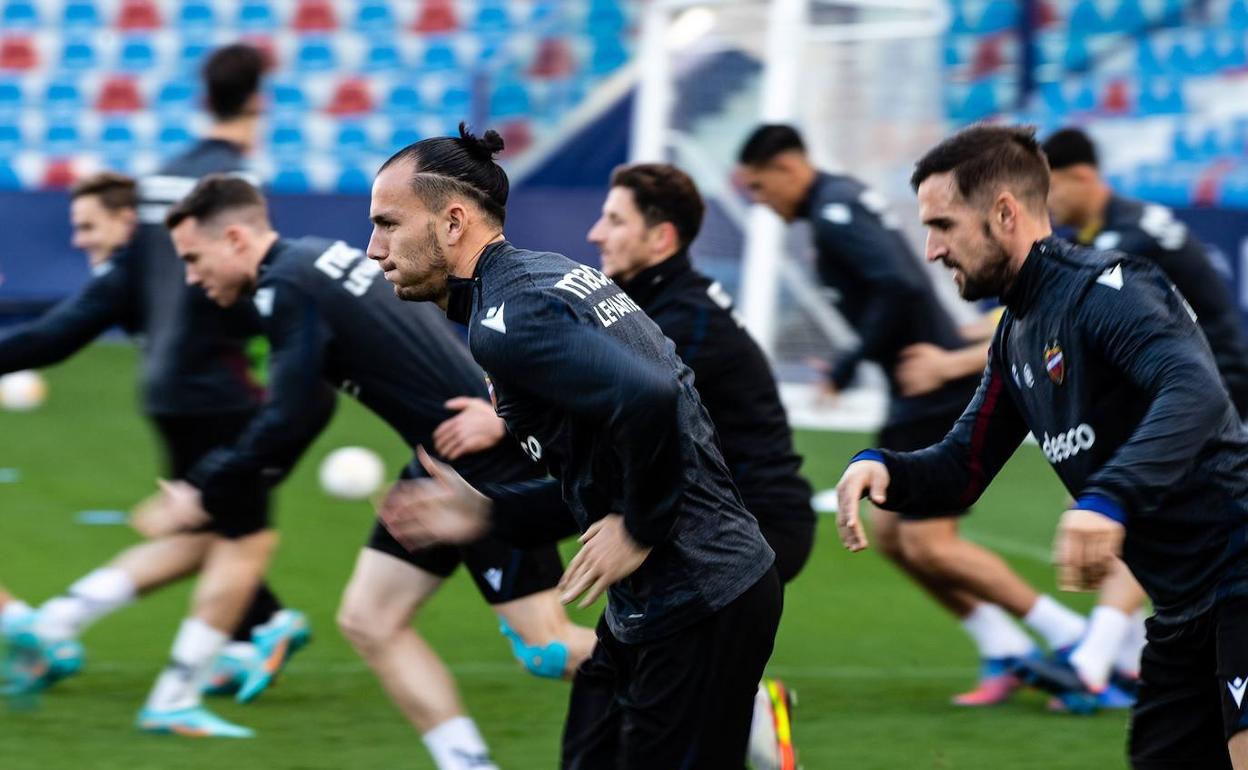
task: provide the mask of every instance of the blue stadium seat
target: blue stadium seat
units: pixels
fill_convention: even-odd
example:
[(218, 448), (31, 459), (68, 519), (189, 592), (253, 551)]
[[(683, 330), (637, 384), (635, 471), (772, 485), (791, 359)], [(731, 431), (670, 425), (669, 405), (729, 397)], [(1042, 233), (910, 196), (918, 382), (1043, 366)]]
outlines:
[(395, 18), (389, 0), (362, 0), (356, 14), (353, 25), (356, 30), (363, 32), (386, 34), (392, 33), (399, 27)]
[(68, 114), (73, 115), (80, 113), (84, 107), (84, 98), (76, 84), (64, 81), (58, 81), (47, 84), (44, 95), (44, 106), (46, 111), (54, 115)]
[(334, 70), (337, 65), (335, 53), (328, 38), (318, 36), (306, 38), (299, 48), (296, 57), (296, 68), (303, 72), (324, 72)]
[(622, 40), (617, 36), (609, 36), (595, 39), (593, 51), (588, 69), (592, 75), (605, 75), (615, 70), (628, 61), (628, 53)]
[(390, 153), (396, 152), (401, 149), (409, 145), (426, 138), (421, 132), (409, 127), (399, 127), (392, 132), (388, 149)]
[(160, 130), (157, 137), (158, 151), (162, 158), (168, 157), (180, 151), (191, 144), (194, 140), (193, 134), (183, 122), (171, 122), (164, 125)]
[(310, 191), (310, 184), (306, 172), (300, 167), (293, 165), (285, 165), (278, 169), (270, 183), (271, 188), (275, 191), (280, 192), (302, 193)]
[(376, 40), (370, 45), (363, 64), (363, 70), (367, 72), (393, 72), (403, 68), (402, 54), (396, 41), (392, 39)]
[(179, 115), (192, 112), (196, 109), (195, 98), (195, 89), (188, 80), (175, 80), (166, 83), (159, 89), (155, 102), (155, 108), (158, 113), (165, 115), (175, 114)]
[(1078, 37), (1101, 34), (1104, 30), (1105, 24), (1093, 0), (1078, 0), (1070, 11), (1068, 19), (1069, 33), (1072, 37)]
[(34, 3), (29, 0), (9, 0), (0, 16), (0, 29), (9, 30), (31, 30), (39, 25), (39, 16)]
[(459, 116), (457, 120), (467, 119), (471, 112), (472, 106), (472, 93), (467, 87), (460, 85), (451, 85), (444, 90), (440, 98), (440, 108), (441, 114), (449, 119)]
[(4, 162), (0, 162), (0, 189), (9, 190), (15, 190), (22, 188), (22, 182), (15, 169), (10, 163)]
[(358, 159), (369, 151), (371, 146), (371, 141), (367, 131), (362, 124), (351, 122), (346, 122), (341, 125), (336, 138), (335, 150), (341, 157), (353, 160)]
[(1184, 100), (1180, 81), (1166, 78), (1154, 78), (1142, 82), (1139, 100), (1139, 110), (1142, 115), (1177, 114), (1184, 112)]
[(521, 117), (529, 115), (532, 110), (532, 106), (529, 94), (523, 83), (516, 79), (506, 79), (499, 83), (491, 95), (489, 111), (491, 119), (497, 119)]
[(302, 130), (295, 124), (282, 124), (277, 126), (271, 131), (269, 144), (272, 154), (280, 160), (298, 160), (302, 158), (306, 150), (306, 144)]
[(591, 36), (597, 36), (613, 34), (618, 35), (627, 27), (628, 17), (624, 8), (614, 0), (591, 0), (585, 19), (585, 30)]
[(1092, 82), (1085, 80), (1080, 87), (1073, 100), (1069, 103), (1069, 107), (1072, 111), (1081, 112), (1090, 112), (1095, 111), (1099, 103), (1095, 86)]
[(1224, 177), (1220, 192), (1219, 203), (1223, 206), (1242, 209), (1248, 208), (1248, 167), (1241, 162), (1238, 166)]
[(994, 80), (990, 78), (986, 78), (975, 83), (970, 87), (960, 108), (960, 116), (962, 120), (969, 122), (992, 115), (998, 112), (999, 108)]
[(186, 0), (179, 12), (177, 19), (177, 26), (184, 33), (210, 31), (216, 27), (216, 15), (212, 4), (206, 0)]
[(80, 135), (76, 124), (71, 121), (57, 121), (50, 124), (46, 130), (44, 139), (45, 151), (51, 155), (68, 155), (78, 151), (80, 144)]
[(419, 92), (415, 87), (406, 85), (398, 85), (391, 90), (386, 99), (385, 106), (385, 112), (395, 119), (409, 118), (421, 113), (424, 109), (423, 100)]
[(1063, 85), (1060, 81), (1041, 83), (1039, 87), (1041, 103), (1048, 112), (1056, 116), (1065, 116), (1070, 109), (1064, 93)]
[(66, 37), (61, 52), (60, 66), (62, 70), (77, 72), (91, 70), (97, 67), (98, 59), (95, 47), (89, 37)]
[(92, 0), (68, 0), (62, 11), (62, 26), (66, 29), (97, 29), (104, 26), (99, 11)]
[(296, 82), (274, 82), (271, 87), (271, 95), (270, 106), (276, 117), (287, 117), (293, 115), (301, 115), (308, 111), (308, 103), (303, 90)]
[(0, 157), (7, 158), (14, 156), (23, 149), (24, 144), (21, 129), (16, 123), (0, 123)]
[(335, 185), (337, 192), (348, 194), (368, 193), (371, 189), (374, 175), (369, 171), (357, 166), (346, 167), (340, 174)]
[(115, 157), (133, 153), (136, 146), (136, 140), (133, 129), (125, 122), (111, 122), (105, 125), (99, 136), (99, 145), (101, 150), (106, 156)]
[(151, 71), (156, 67), (157, 59), (155, 50), (150, 39), (146, 37), (133, 37), (124, 40), (118, 59), (117, 68), (123, 72), (140, 73)]
[(1019, 18), (1019, 3), (1008, 0), (991, 0), (986, 7), (975, 32), (981, 35), (991, 34), (1012, 29), (1017, 26)]
[(1243, 30), (1226, 31), (1220, 30), (1212, 34), (1215, 38), (1214, 47), (1222, 53), (1218, 57), (1219, 69), (1237, 70), (1248, 68), (1248, 52), (1245, 45)]
[(507, 8), (507, 3), (502, 0), (481, 0), (479, 4), (471, 27), (473, 31), (479, 34), (501, 34), (509, 32), (513, 27)]
[(1159, 58), (1153, 46), (1146, 37), (1139, 40), (1137, 50), (1137, 69), (1139, 74), (1146, 78), (1166, 73), (1166, 66)]
[(1068, 39), (1065, 53), (1063, 59), (1063, 65), (1066, 70), (1076, 72), (1083, 72), (1089, 67), (1090, 59), (1085, 37), (1072, 34)]
[(1150, 22), (1139, 0), (1120, 0), (1119, 6), (1105, 23), (1105, 30), (1123, 33), (1141, 33), (1149, 28)]
[(566, 18), (564, 12), (564, 0), (537, 0), (534, 4), (527, 26), (536, 30), (539, 35), (557, 35), (566, 31)]
[(238, 8), (235, 25), (241, 33), (270, 33), (276, 31), (279, 25), (278, 21), (268, 0), (245, 0)]
[(429, 39), (422, 57), (421, 68), (427, 72), (450, 72), (459, 70), (458, 53), (446, 38), (437, 37)]
[(1233, 0), (1229, 6), (1226, 18), (1227, 26), (1232, 29), (1241, 30), (1248, 29), (1248, 0)]
[(14, 116), (21, 112), (25, 100), (23, 90), (19, 81), (13, 80), (0, 80), (0, 115), (6, 118)]
[(192, 40), (184, 40), (178, 55), (178, 68), (185, 77), (197, 77), (201, 66), (209, 51), (214, 47), (210, 41), (190, 39)]

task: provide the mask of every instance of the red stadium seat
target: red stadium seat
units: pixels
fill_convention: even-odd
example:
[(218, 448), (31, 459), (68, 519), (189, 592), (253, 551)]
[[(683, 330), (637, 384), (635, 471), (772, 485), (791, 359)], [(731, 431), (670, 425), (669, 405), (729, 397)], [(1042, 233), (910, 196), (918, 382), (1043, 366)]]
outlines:
[(335, 31), (340, 26), (332, 3), (327, 0), (301, 0), (294, 15), (291, 25), (295, 30), (306, 32), (314, 32)]
[(143, 100), (133, 79), (122, 76), (117, 76), (106, 80), (102, 86), (96, 105), (96, 109), (101, 112), (135, 112), (144, 108)]
[(156, 30), (162, 26), (160, 11), (151, 0), (125, 0), (119, 12), (116, 25), (120, 30)]
[(32, 70), (38, 66), (38, 55), (32, 40), (24, 37), (9, 37), (0, 42), (0, 70)]
[(459, 26), (455, 13), (452, 0), (425, 0), (424, 4), (413, 25), (413, 30), (420, 33), (429, 34), (442, 33), (456, 30)]
[(505, 145), (505, 156), (513, 157), (523, 152), (533, 144), (534, 139), (530, 122), (526, 120), (515, 120), (503, 124), (499, 130)]
[(975, 51), (971, 65), (970, 78), (978, 79), (996, 72), (1004, 65), (1005, 59), (1001, 51), (1002, 37), (994, 35), (982, 38)]
[(372, 97), (366, 82), (362, 80), (348, 79), (339, 84), (326, 110), (328, 113), (341, 116), (362, 114), (371, 112), (374, 106)]
[(49, 160), (45, 169), (41, 185), (46, 188), (61, 189), (70, 187), (76, 180), (76, 174), (74, 170), (72, 158)]
[(529, 75), (536, 78), (543, 78), (556, 79), (566, 77), (574, 73), (577, 66), (575, 58), (567, 41), (561, 38), (546, 38), (541, 43), (538, 51), (528, 71)]
[(1102, 110), (1108, 114), (1130, 114), (1134, 109), (1127, 82), (1121, 79), (1116, 79), (1107, 84), (1101, 104)]

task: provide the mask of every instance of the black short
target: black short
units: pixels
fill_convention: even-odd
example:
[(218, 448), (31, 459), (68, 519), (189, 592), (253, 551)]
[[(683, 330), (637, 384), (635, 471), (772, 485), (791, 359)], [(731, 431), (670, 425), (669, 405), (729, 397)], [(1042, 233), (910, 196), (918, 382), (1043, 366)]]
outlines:
[[(251, 422), (256, 413), (252, 410), (198, 415), (155, 415), (153, 419), (163, 444), (167, 476), (172, 479), (183, 479), (202, 458), (215, 449), (233, 444)], [(216, 517), (205, 529), (229, 538), (238, 538), (267, 529), (270, 525), (270, 495), (268, 487), (258, 487), (229, 514)]]
[[(876, 443), (879, 448), (900, 452), (909, 452), (924, 449), (942, 441), (961, 415), (961, 411), (940, 414), (893, 425), (886, 425), (878, 434)], [(899, 514), (902, 520), (922, 520), (960, 516), (968, 513), (969, 507), (950, 511), (937, 511)]]
[(796, 577), (807, 562), (813, 548), (815, 527), (815, 522), (796, 519), (781, 519), (763, 516), (759, 518), (760, 529), (765, 540), (775, 553), (774, 566), (782, 584), (788, 584)]
[[(461, 563), (465, 565), (483, 598), (491, 605), (504, 603), (553, 588), (557, 585), (563, 570), (562, 561), (555, 544), (531, 549), (518, 549), (500, 540), (488, 538), (468, 546), (436, 546), (410, 552), (394, 538), (381, 521), (377, 519), (367, 544), (368, 548), (396, 557), (422, 570), (442, 578), (449, 577)], [(414, 459), (401, 473), (401, 479), (411, 479), (426, 475)]]
[(743, 770), (756, 690), (772, 650), (782, 608), (781, 584), (774, 570), (769, 570), (754, 586), (716, 613), (667, 637), (643, 644), (623, 644), (613, 636), (603, 619), (597, 625), (598, 642), (591, 656), (578, 668), (573, 683), (563, 738), (561, 769), (566, 770), (651, 770), (673, 768), (685, 770)]
[(1248, 688), (1248, 598), (1227, 599), (1210, 611), (1184, 624), (1162, 624), (1151, 618), (1147, 623), (1147, 643), (1142, 656), (1139, 696), (1132, 717), (1129, 746), (1132, 767), (1138, 770), (1159, 770), (1177, 768), (1200, 768), (1204, 770), (1228, 770), (1232, 768), (1226, 744), (1233, 735), (1248, 729), (1248, 703), (1244, 693)]

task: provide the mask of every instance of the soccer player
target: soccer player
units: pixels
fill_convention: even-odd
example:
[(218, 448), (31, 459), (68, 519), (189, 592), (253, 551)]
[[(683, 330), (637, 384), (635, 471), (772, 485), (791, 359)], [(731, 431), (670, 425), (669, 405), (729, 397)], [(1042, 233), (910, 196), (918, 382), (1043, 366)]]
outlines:
[[(138, 198), (135, 179), (106, 170), (78, 181), (70, 190), (73, 245), (86, 251), (93, 275), (86, 287), (39, 318), (0, 337), (0, 373), (44, 366), (65, 360), (114, 325), (133, 335), (144, 333), (144, 282), (149, 271), (131, 243), (137, 222)], [(29, 654), (27, 660), (56, 660), (56, 665), (42, 667), (46, 675), (25, 677), (28, 686), (42, 688), (82, 668), (82, 648), (76, 640), (91, 623), (143, 596), (200, 568), (212, 538), (207, 532), (151, 540), (126, 549), (106, 565), (75, 582), (66, 593), (48, 601), (19, 622), (15, 615), (5, 627), (5, 638), (28, 647), (42, 648), (41, 654)], [(235, 628), (231, 654), (221, 657), (219, 675), (230, 673), (228, 679), (241, 680), (249, 662), (259, 658), (251, 637), (281, 609), (267, 587), (262, 587), (246, 617)], [(184, 456), (192, 454), (212, 431), (186, 431), (180, 440), (164, 433), (169, 475), (176, 479), (186, 471)], [(154, 417), (158, 425), (173, 419), (206, 421), (201, 418)], [(164, 285), (165, 291), (181, 292), (181, 281)]]
[[(436, 429), (453, 414), (446, 404), (453, 398), (488, 396), (483, 376), (440, 313), (432, 307), (405, 303), (394, 296), (376, 264), (345, 244), (316, 238), (282, 239), (271, 226), (263, 196), (243, 178), (210, 175), (169, 211), (167, 223), (190, 280), (224, 308), (249, 299), (256, 306), (270, 347), (270, 389), (267, 403), (236, 443), (209, 454), (188, 473), (183, 489), (172, 494), (196, 497), (211, 517), (231, 516), (255, 487), (269, 486), (282, 478), (328, 421), (335, 405), (334, 386), (352, 394), (399, 432), (412, 447), (431, 445)], [(462, 548), (444, 546), (408, 551), (378, 522), (348, 584), (339, 617), (344, 633), (376, 673), (398, 706), (420, 731), (440, 770), (492, 767), (483, 739), (464, 711), (450, 673), (430, 647), (411, 627), (412, 618), (460, 563), (465, 564), (481, 592), (503, 622), (521, 660), (532, 673), (555, 678), (570, 674), (565, 661), (585, 657), (595, 642), (591, 631), (571, 624), (554, 591), (562, 565), (553, 543), (524, 552), (490, 539)], [(487, 451), (465, 454), (454, 462), (461, 473), (479, 483), (530, 480), (537, 474), (516, 446), (509, 443)], [(420, 465), (413, 463), (404, 476), (420, 475)]]
[(557, 481), (476, 490), (446, 466), (424, 457), (433, 478), (397, 488), (382, 513), (400, 539), (469, 542), (490, 529), (505, 539), (545, 538), (578, 527), (583, 545), (561, 578), (562, 600), (587, 606), (606, 591), (609, 595), (593, 654), (576, 672), (563, 736), (562, 768), (743, 768), (754, 697), (774, 641), (783, 599), (771, 552), (735, 489), (689, 371), (657, 326), (604, 274), (559, 255), (517, 249), (502, 236), (509, 182), (493, 159), (503, 142), (492, 130), (478, 140), (461, 126), (460, 136), (422, 140), (396, 153), (383, 166), (374, 182), (370, 212), (374, 227), (368, 250), (403, 299), (436, 302), (453, 319), (468, 326), (470, 349), (491, 379), (498, 412), (530, 458), (548, 468)]
[[(921, 396), (903, 394), (895, 376), (902, 349), (919, 342), (950, 351), (966, 345), (882, 197), (851, 177), (820, 172), (810, 161), (798, 131), (787, 125), (765, 125), (756, 129), (741, 148), (739, 172), (751, 195), (787, 221), (806, 219), (812, 223), (819, 278), (840, 294), (839, 309), (861, 337), (861, 345), (836, 361), (831, 373), (831, 386), (838, 390), (848, 386), (860, 361), (871, 360), (882, 366), (891, 383), (888, 416), (878, 438), (880, 445), (899, 451), (918, 449), (939, 440), (951, 427), (975, 391), (975, 377), (962, 377)], [(975, 690), (953, 698), (960, 705), (987, 705), (1005, 701), (1020, 684), (1011, 671), (1018, 660), (1035, 654), (1034, 644), (1010, 616), (1020, 619), (1056, 650), (1078, 642), (1086, 628), (1084, 619), (1046, 595), (1040, 595), (995, 554), (959, 536), (957, 519), (967, 511), (966, 504), (896, 512), (874, 506), (871, 510), (872, 527), (883, 553), (959, 620), (977, 645), (982, 663), (982, 677)]]
[(935, 445), (912, 453), (870, 449), (855, 456), (839, 484), (838, 531), (851, 552), (868, 546), (857, 512), (860, 496), (901, 511), (978, 497), (1028, 432), (1042, 438), (1046, 457), (1076, 502), (1061, 517), (1054, 549), (1060, 584), (1068, 590), (1092, 590), (1104, 579), (1119, 552), (1154, 602), (1129, 744), (1134, 768), (1248, 768), (1248, 721), (1242, 709), (1248, 648), (1248, 559), (1248, 438), (1221, 379), (1210, 348), (1187, 302), (1157, 266), (1135, 257), (1076, 246), (1053, 237), (1046, 205), (1050, 172), (1032, 128), (981, 126), (968, 128), (939, 144), (918, 162), (912, 179), (928, 234), (926, 257), (949, 267), (964, 298), (1000, 297), (1006, 306), (977, 395), (949, 434)]

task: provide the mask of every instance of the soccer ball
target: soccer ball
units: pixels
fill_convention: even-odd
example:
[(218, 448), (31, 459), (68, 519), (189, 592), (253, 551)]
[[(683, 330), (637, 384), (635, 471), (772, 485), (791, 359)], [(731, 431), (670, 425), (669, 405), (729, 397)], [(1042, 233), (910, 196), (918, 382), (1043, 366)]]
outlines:
[(30, 411), (36, 409), (43, 404), (47, 397), (48, 389), (43, 377), (35, 370), (24, 370), (0, 377), (0, 406), (6, 409), (14, 411)]
[(333, 451), (324, 459), (319, 469), (319, 479), (323, 490), (330, 496), (342, 499), (353, 500), (366, 499), (380, 488), (384, 480), (385, 468), (381, 459), (374, 451), (361, 447), (343, 447)]

